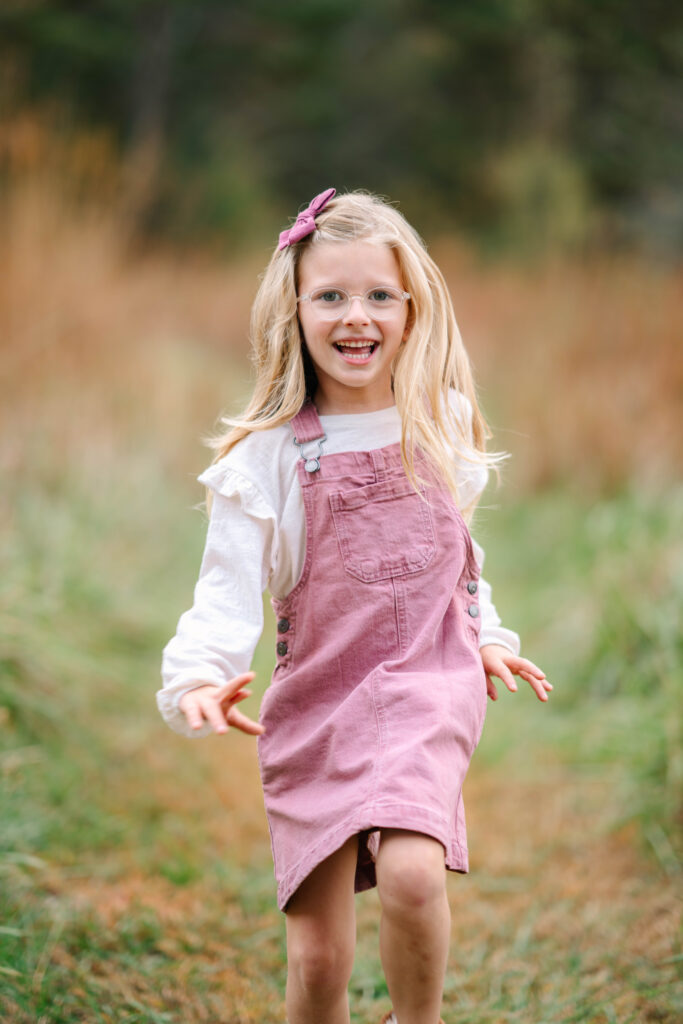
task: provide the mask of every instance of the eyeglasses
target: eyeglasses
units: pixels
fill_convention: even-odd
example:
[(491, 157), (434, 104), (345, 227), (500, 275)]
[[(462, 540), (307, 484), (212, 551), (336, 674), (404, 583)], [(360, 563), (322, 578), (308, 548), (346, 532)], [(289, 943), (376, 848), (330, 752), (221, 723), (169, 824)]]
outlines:
[(374, 320), (389, 320), (402, 309), (404, 301), (411, 298), (410, 293), (389, 287), (373, 287), (363, 294), (351, 295), (343, 289), (326, 287), (317, 289), (308, 294), (297, 297), (297, 302), (309, 301), (311, 309), (320, 320), (335, 321), (345, 317), (350, 307), (352, 299), (359, 298), (367, 315)]

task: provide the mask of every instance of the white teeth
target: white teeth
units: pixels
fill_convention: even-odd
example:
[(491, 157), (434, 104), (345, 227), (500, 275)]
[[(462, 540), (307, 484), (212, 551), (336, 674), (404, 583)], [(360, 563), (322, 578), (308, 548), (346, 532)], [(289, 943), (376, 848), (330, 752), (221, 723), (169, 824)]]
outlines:
[[(335, 347), (347, 360), (356, 361), (367, 361), (373, 354), (378, 344), (375, 342), (344, 341), (335, 343)], [(358, 350), (357, 354), (352, 350)]]
[[(367, 361), (372, 355), (378, 344), (377, 342), (361, 341), (345, 341), (335, 343), (337, 350), (344, 355), (345, 359), (353, 361)], [(358, 354), (352, 354), (352, 349), (359, 349)]]

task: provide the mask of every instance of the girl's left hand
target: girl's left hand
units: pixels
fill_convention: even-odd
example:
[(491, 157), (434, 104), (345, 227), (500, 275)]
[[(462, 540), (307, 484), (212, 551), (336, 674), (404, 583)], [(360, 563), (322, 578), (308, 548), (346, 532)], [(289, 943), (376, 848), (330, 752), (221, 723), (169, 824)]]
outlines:
[(518, 675), (529, 683), (539, 699), (544, 702), (548, 700), (548, 693), (553, 687), (547, 680), (542, 670), (532, 662), (528, 660), (515, 655), (505, 647), (493, 644), (488, 644), (479, 649), (486, 675), (488, 696), (494, 701), (498, 699), (497, 689), (491, 677), (496, 675), (512, 693), (518, 689), (514, 678), (514, 674)]

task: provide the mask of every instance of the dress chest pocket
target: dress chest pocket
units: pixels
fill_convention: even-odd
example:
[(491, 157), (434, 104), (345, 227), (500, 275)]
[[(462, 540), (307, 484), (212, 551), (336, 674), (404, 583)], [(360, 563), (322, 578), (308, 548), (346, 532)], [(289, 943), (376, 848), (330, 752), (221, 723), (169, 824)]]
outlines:
[(330, 507), (345, 571), (360, 581), (369, 583), (419, 572), (427, 566), (434, 556), (436, 548), (431, 512), (428, 504), (420, 497), (406, 477), (396, 477), (346, 491), (333, 492), (329, 496)]

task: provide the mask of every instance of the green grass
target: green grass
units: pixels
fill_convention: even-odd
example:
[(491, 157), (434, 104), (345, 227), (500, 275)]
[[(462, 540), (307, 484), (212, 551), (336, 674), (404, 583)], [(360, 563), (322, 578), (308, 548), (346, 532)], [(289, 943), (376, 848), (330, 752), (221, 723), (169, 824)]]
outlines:
[[(8, 521), (0, 567), (0, 910), (0, 1014), (20, 1024), (281, 1020), (285, 973), (282, 917), (275, 909), (272, 870), (263, 822), (241, 791), (254, 767), (250, 739), (236, 736), (192, 743), (175, 736), (160, 722), (154, 700), (161, 649), (190, 599), (203, 544), (204, 518), (188, 507), (202, 495), (176, 491), (150, 461), (97, 479), (72, 473), (50, 482), (19, 480), (5, 492)], [(450, 1022), (674, 1021), (681, 1009), (675, 975), (680, 949), (669, 945), (666, 955), (624, 944), (623, 937), (667, 910), (670, 887), (680, 875), (676, 810), (682, 771), (676, 708), (681, 706), (681, 644), (677, 618), (682, 588), (682, 493), (655, 496), (624, 494), (589, 506), (562, 492), (538, 496), (500, 512), (481, 512), (476, 533), (487, 550), (487, 571), (502, 618), (524, 635), (524, 653), (544, 666), (556, 688), (547, 707), (523, 689), (493, 705), (474, 767), (474, 786), (509, 787), (510, 815), (496, 840), (511, 847), (509, 861), (485, 860), (486, 816), (473, 826), (473, 874), (451, 880), (457, 941), (448, 978), (445, 1016)], [(359, 949), (351, 987), (354, 1022), (378, 1020), (389, 1003), (377, 953), (377, 899), (373, 892), (359, 898)], [(617, 862), (623, 855), (621, 899), (584, 899), (568, 878), (591, 870), (590, 853), (606, 846)], [(534, 800), (548, 811), (561, 796), (558, 833), (534, 833), (534, 819), (520, 820)], [(258, 690), (269, 676), (273, 635), (271, 619), (257, 656)]]
[[(523, 639), (523, 654), (542, 665), (555, 689), (543, 715), (543, 744), (554, 761), (588, 772), (609, 773), (615, 786), (610, 818), (617, 825), (633, 817), (641, 823), (644, 836), (664, 836), (657, 851), (672, 872), (680, 866), (680, 809), (683, 790), (683, 751), (680, 709), (683, 704), (683, 632), (679, 623), (683, 600), (683, 487), (664, 494), (624, 494), (583, 507), (564, 493), (543, 494), (505, 511), (480, 513), (477, 532), (486, 548), (496, 603), (504, 621), (520, 631)], [(490, 714), (480, 755), (494, 759), (506, 757), (515, 745), (525, 745), (537, 732), (539, 718), (528, 693), (521, 702), (504, 693), (506, 717)]]

